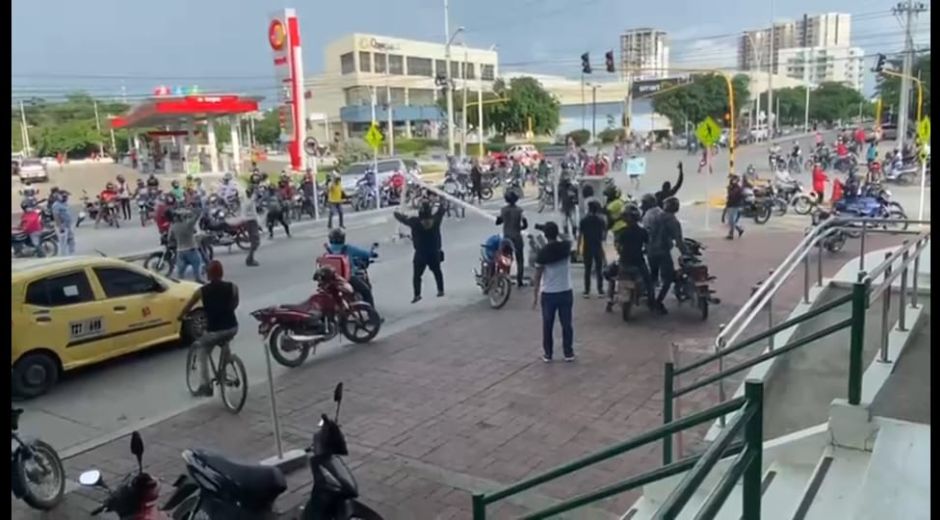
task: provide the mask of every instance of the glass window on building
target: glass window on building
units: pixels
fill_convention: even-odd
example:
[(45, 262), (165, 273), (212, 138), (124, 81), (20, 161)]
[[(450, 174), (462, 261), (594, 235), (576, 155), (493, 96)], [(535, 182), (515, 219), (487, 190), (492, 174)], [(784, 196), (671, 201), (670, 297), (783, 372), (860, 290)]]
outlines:
[(340, 56), (341, 68), (341, 74), (349, 74), (355, 72), (355, 67), (354, 56), (352, 52), (344, 54)]
[(433, 77), (432, 64), (432, 60), (428, 58), (407, 57), (407, 74), (410, 76)]
[(344, 89), (346, 104), (348, 106), (371, 105), (371, 93), (369, 87), (359, 86), (351, 87)]
[(391, 100), (393, 105), (405, 105), (405, 88), (391, 88)]
[(475, 69), (475, 65), (472, 63), (464, 63), (465, 72), (464, 73), (464, 77), (467, 79), (476, 79)]
[(435, 77), (442, 77), (446, 76), (446, 68), (444, 60), (435, 60)]
[(360, 72), (371, 72), (372, 70), (371, 58), (372, 56), (370, 52), (359, 51), (359, 68)]
[(408, 90), (409, 101), (409, 105), (414, 106), (425, 106), (434, 105), (434, 90), (430, 89), (419, 89), (413, 88)]
[(386, 67), (387, 55), (384, 53), (374, 53), (374, 63), (375, 61), (374, 72), (377, 74), (383, 74), (387, 73)]
[(393, 75), (404, 75), (404, 60), (402, 55), (389, 54), (388, 58), (389, 66), (389, 73)]
[(495, 79), (494, 69), (494, 65), (487, 65), (483, 64), (482, 67), (481, 78), (487, 81), (491, 81)]
[(462, 77), (460, 73), (460, 62), (451, 61), (450, 63), (451, 77), (454, 78), (458, 78), (458, 79)]

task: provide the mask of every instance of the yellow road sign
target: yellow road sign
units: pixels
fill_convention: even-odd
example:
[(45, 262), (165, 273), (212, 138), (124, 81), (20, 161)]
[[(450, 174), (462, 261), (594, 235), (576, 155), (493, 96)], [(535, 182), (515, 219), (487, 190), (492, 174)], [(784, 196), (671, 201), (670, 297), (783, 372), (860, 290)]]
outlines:
[(376, 124), (372, 124), (369, 129), (364, 138), (367, 143), (374, 149), (378, 149), (382, 144), (384, 139)]
[(931, 127), (930, 121), (929, 117), (924, 116), (919, 122), (917, 128), (917, 134), (920, 142), (925, 143), (930, 141)]
[(696, 127), (696, 135), (703, 146), (710, 147), (719, 141), (721, 136), (721, 129), (712, 117), (708, 116)]

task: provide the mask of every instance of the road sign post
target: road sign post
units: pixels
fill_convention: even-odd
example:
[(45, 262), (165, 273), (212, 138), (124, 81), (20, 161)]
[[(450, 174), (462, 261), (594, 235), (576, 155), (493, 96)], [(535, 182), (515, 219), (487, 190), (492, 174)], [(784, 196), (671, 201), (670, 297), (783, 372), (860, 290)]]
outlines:
[(376, 208), (381, 208), (379, 193), (377, 163), (377, 151), (382, 146), (384, 139), (375, 122), (374, 121), (371, 125), (364, 138), (367, 143), (373, 150), (373, 167), (374, 189), (376, 205)]
[(317, 181), (318, 173), (318, 166), (319, 146), (317, 140), (313, 137), (307, 137), (304, 142), (304, 150), (307, 155), (307, 160), (308, 172), (312, 172), (313, 178), (313, 194), (314, 216), (315, 221), (319, 219), (319, 215), (318, 198), (319, 198)]
[[(711, 161), (712, 149), (721, 137), (721, 129), (712, 117), (708, 116), (697, 125), (695, 133), (703, 148), (707, 171), (706, 178), (704, 200), (705, 213), (704, 228), (708, 231), (710, 218), (709, 196), (711, 169)], [(729, 136), (730, 140), (734, 136)]]

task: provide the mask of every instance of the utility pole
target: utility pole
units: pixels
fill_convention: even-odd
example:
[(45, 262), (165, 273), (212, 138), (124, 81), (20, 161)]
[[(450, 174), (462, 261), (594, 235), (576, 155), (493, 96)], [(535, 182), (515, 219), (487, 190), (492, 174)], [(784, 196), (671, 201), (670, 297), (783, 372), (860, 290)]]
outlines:
[(776, 60), (774, 53), (774, 38), (775, 34), (774, 19), (774, 0), (770, 0), (771, 20), (769, 40), (768, 77), (768, 97), (767, 104), (768, 120), (767, 124), (768, 132), (768, 138), (776, 137), (773, 131), (777, 123), (775, 118), (771, 123), (770, 115), (773, 110), (773, 75), (775, 71)]
[(483, 133), (483, 91), (482, 68), (478, 77), (477, 106), (477, 111), (478, 121), (477, 125), (478, 141), (478, 157), (482, 159), (484, 154)]
[(97, 131), (99, 135), (99, 155), (102, 156), (104, 155), (103, 150), (103, 140), (101, 137), (101, 129), (99, 116), (97, 102), (96, 100), (93, 100), (94, 113)]
[(805, 99), (804, 116), (804, 132), (809, 133), (809, 114), (810, 92), (810, 86), (807, 82), (804, 86), (806, 93)]
[(897, 127), (898, 131), (898, 149), (903, 152), (908, 126), (912, 69), (913, 65), (913, 54), (912, 25), (914, 16), (927, 10), (923, 3), (915, 3), (911, 0), (897, 4), (894, 10), (895, 14), (905, 13), (905, 32), (903, 66)]
[(581, 95), (582, 117), (582, 129), (584, 129), (586, 125), (586, 113), (585, 94), (584, 87), (585, 89), (584, 74), (582, 71), (581, 78)]
[(23, 101), (21, 99), (20, 104), (22, 127), (23, 145), (25, 154), (27, 157), (31, 156), (31, 148), (29, 139), (29, 135), (27, 121), (25, 114), (25, 109)]
[(445, 49), (446, 85), (447, 89), (446, 93), (447, 111), (448, 143), (448, 147), (447, 156), (453, 155), (454, 145), (454, 131), (453, 127), (454, 123), (453, 110), (453, 94), (451, 86), (451, 36), (449, 28), (449, 4), (448, 0), (444, 0), (444, 15)]
[(466, 157), (467, 123), (468, 119), (467, 111), (468, 109), (467, 92), (467, 78), (468, 54), (465, 43), (463, 43), (464, 51), (464, 62), (459, 68), (463, 81), (463, 98), (462, 121), (461, 144), (461, 160)]
[(596, 91), (598, 87), (597, 85), (591, 85), (592, 91), (592, 141), (596, 144), (597, 139), (596, 138)]
[(388, 135), (388, 150), (389, 156), (394, 156), (394, 125), (390, 80), (389, 58), (389, 54), (387, 51), (385, 54), (386, 91)]
[(633, 101), (632, 90), (633, 86), (632, 71), (626, 71), (627, 87), (627, 94), (625, 100), (625, 119), (624, 138), (629, 141), (631, 135), (632, 121), (632, 99)]

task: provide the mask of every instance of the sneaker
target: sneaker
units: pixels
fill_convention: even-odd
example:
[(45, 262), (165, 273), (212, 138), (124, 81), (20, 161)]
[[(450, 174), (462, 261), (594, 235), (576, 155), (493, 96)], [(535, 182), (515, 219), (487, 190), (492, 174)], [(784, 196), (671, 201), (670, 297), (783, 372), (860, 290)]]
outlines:
[(572, 354), (571, 356), (565, 356), (564, 360), (566, 361), (564, 362), (570, 362), (568, 363), (575, 361), (575, 355)]
[(542, 355), (542, 361), (545, 363), (550, 363), (552, 362), (552, 358)]
[(246, 261), (246, 265), (250, 267), (256, 267), (260, 265), (257, 261), (253, 260), (249, 261)]
[(727, 240), (733, 240), (734, 238), (733, 234), (730, 234), (723, 237)]
[(416, 303), (422, 299), (423, 298), (419, 295), (416, 295), (411, 301), (412, 304)]
[(439, 298), (444, 296), (445, 295), (444, 291), (438, 291), (436, 295)]
[(744, 230), (743, 228), (739, 228), (737, 229), (738, 233), (738, 238), (740, 238), (743, 234)]
[(213, 397), (213, 387), (210, 385), (202, 385), (195, 391), (195, 396), (200, 397)]
[(589, 299), (591, 297), (590, 294), (591, 293), (586, 292), (582, 294), (584, 299)]

